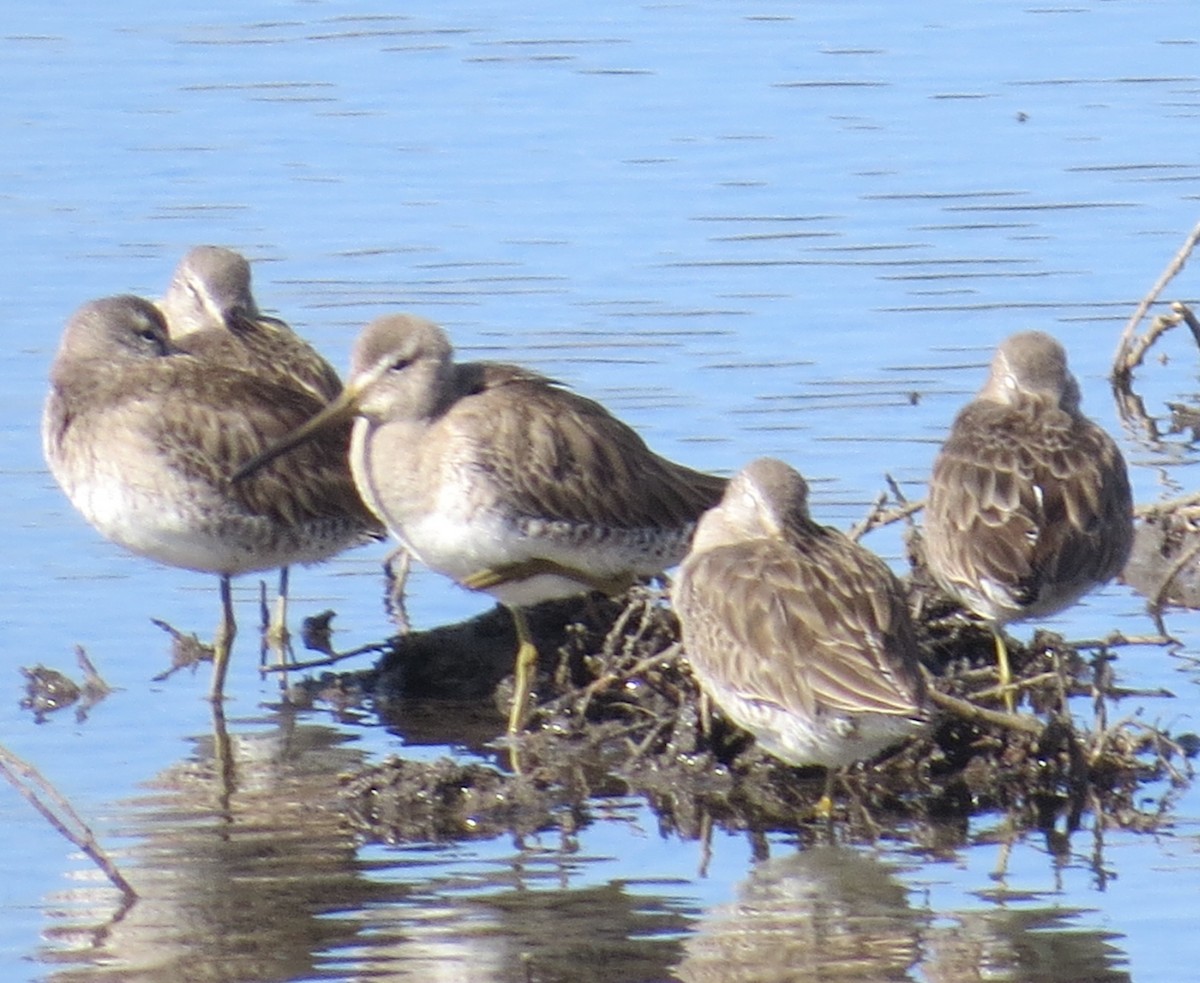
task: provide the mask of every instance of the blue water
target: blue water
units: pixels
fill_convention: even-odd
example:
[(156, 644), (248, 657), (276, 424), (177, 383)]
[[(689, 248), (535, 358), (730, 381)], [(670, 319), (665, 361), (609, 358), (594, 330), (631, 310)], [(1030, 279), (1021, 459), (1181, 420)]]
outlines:
[[(216, 1), (198, 9), (136, 2), (28, 4), (9, 10), (1, 37), (0, 292), (6, 311), (0, 372), (6, 546), (0, 603), (11, 690), (0, 702), (0, 743), (40, 767), (143, 881), (149, 898), (100, 939), (61, 934), (63, 926), (104, 924), (114, 905), (92, 871), (13, 791), (1, 790), (0, 975), (6, 979), (105, 976), (70, 964), (115, 961), (106, 978), (180, 979), (185, 951), (234, 980), (344, 978), (379, 964), (414, 978), (471, 978), (457, 961), (470, 951), (477, 979), (525, 979), (521, 950), (587, 959), (576, 928), (591, 917), (631, 944), (614, 948), (611, 979), (663, 979), (751, 875), (746, 843), (719, 834), (705, 875), (698, 844), (659, 838), (654, 817), (638, 803), (612, 802), (571, 846), (490, 841), (443, 847), (370, 848), (298, 811), (292, 820), (336, 859), (337, 876), (255, 894), (256, 874), (215, 848), (204, 673), (151, 683), (167, 656), (151, 615), (206, 633), (217, 614), (212, 578), (156, 567), (103, 542), (72, 510), (42, 466), (36, 422), (61, 324), (84, 299), (128, 291), (158, 296), (183, 250), (202, 241), (234, 246), (254, 258), (257, 296), (343, 367), (357, 329), (385, 310), (410, 309), (442, 321), (465, 357), (499, 357), (534, 365), (608, 404), (667, 456), (726, 474), (762, 453), (786, 457), (811, 478), (818, 517), (844, 527), (862, 517), (889, 473), (917, 498), (938, 442), (999, 338), (1036, 325), (1066, 343), (1089, 411), (1124, 442), (1139, 502), (1194, 488), (1197, 456), (1184, 436), (1151, 447), (1120, 423), (1105, 381), (1123, 323), (1195, 224), (1200, 210), (1200, 28), (1188, 0), (1086, 0), (1066, 6), (937, 3), (414, 4)], [(1015, 837), (1003, 877), (994, 876), (1005, 831), (982, 820), (937, 859), (902, 844), (879, 847), (870, 876), (898, 886), (912, 950), (907, 978), (936, 980), (949, 940), (979, 937), (997, 979), (1073, 979), (1087, 958), (1033, 963), (1030, 951), (1077, 945), (1114, 975), (1141, 980), (1197, 978), (1197, 793), (1178, 795), (1168, 836), (1082, 830), (1058, 856), (1038, 836)], [(313, 710), (288, 732), (267, 709), (275, 684), (258, 681), (246, 632), (230, 678), (232, 730), (262, 774), (234, 811), (252, 827), (343, 769), (405, 747), (403, 733)], [(361, 550), (293, 577), (295, 612), (336, 607), (339, 647), (385, 635), (376, 550)], [(1122, 680), (1174, 690), (1176, 700), (1134, 700), (1119, 709), (1182, 731), (1196, 727), (1196, 615), (1170, 617), (1183, 656), (1141, 647), (1121, 652)], [(20, 666), (42, 662), (72, 672), (74, 644), (83, 644), (117, 691), (80, 724), (64, 714), (39, 727), (19, 708)], [(1150, 632), (1140, 597), (1114, 584), (1052, 623), (1070, 637)], [(1151, 413), (1197, 391), (1193, 342), (1177, 333), (1137, 375)], [(458, 619), (487, 605), (430, 575), (416, 574), (409, 607), (420, 628)], [(218, 957), (220, 939), (252, 915), (268, 940), (252, 961)], [(784, 892), (827, 875), (787, 869), (758, 875)], [(1196, 297), (1196, 272), (1188, 267), (1163, 299)], [(867, 541), (898, 564), (899, 529)], [(257, 586), (245, 582), (237, 597), (248, 622)]]

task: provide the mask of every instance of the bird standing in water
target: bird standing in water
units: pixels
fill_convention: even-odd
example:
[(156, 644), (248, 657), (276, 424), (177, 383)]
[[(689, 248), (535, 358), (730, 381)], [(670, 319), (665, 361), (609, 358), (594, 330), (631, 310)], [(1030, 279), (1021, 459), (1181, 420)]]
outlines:
[[(171, 340), (186, 351), (225, 368), (244, 371), (277, 385), (311, 395), (324, 404), (340, 395), (343, 386), (336, 370), (308, 343), (281, 320), (262, 314), (252, 293), (251, 265), (241, 253), (220, 246), (202, 245), (191, 248), (176, 267), (167, 290), (158, 305), (165, 318)], [(290, 569), (286, 565), (279, 569), (278, 600), (263, 641), (278, 652), (281, 662), (288, 648), (287, 611)], [(349, 423), (343, 428), (348, 441)]]
[(358, 497), (346, 465), (347, 433), (331, 430), (287, 463), (263, 471), (252, 480), (232, 486), (227, 477), (238, 462), (274, 443), (323, 407), (315, 397), (183, 351), (170, 341), (162, 315), (152, 303), (130, 295), (85, 303), (69, 320), (52, 366), (42, 425), (43, 452), (53, 475), (78, 511), (105, 537), (135, 553), (169, 565), (216, 574), (221, 580), (222, 616), (214, 643), (213, 698), (220, 700), (235, 630), (229, 580), (237, 574), (323, 560), (349, 547), (370, 540), (379, 525)]

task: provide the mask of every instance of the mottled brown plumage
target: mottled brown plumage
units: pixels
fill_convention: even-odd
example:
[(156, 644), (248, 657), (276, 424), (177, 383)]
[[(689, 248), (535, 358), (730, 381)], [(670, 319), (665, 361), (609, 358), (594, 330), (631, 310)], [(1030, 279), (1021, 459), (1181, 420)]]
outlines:
[(165, 318), (171, 339), (184, 349), (219, 364), (247, 371), (283, 386), (308, 392), (327, 402), (339, 396), (342, 388), (340, 377), (330, 364), (310, 345), (281, 320), (261, 314), (252, 293), (250, 263), (236, 251), (216, 246), (198, 246), (188, 251), (175, 270), (166, 293), (158, 305)]
[(1055, 339), (1039, 331), (1013, 334), (996, 350), (988, 379), (976, 398), (961, 410), (933, 466), (925, 518), (924, 542), (928, 567), (940, 586), (995, 628), (1002, 676), (1008, 673), (1000, 628), (1011, 621), (1054, 614), (1120, 572), (1130, 552), (1133, 532), (1131, 491), (1125, 463), (1114, 440), (1079, 410), (1079, 386), (1067, 366), (1066, 353)]
[(885, 563), (836, 530), (813, 523), (808, 513), (806, 483), (796, 471), (779, 460), (764, 458), (751, 462), (731, 481), (719, 506), (704, 515), (673, 586), (672, 600), (681, 624), (685, 654), (702, 687), (733, 721), (753, 734), (765, 750), (789, 764), (840, 767), (869, 758), (918, 731), (929, 719), (915, 636), (903, 589)]
[[(221, 367), (251, 373), (265, 382), (314, 396), (323, 404), (339, 396), (342, 388), (340, 377), (328, 362), (284, 322), (261, 314), (252, 292), (250, 263), (240, 253), (223, 247), (204, 245), (189, 249), (177, 267), (160, 305), (173, 342), (183, 349)], [(278, 600), (266, 636), (282, 657), (286, 648), (289, 571), (286, 566), (280, 568)], [(344, 425), (344, 438), (349, 441), (350, 423)]]
[[(171, 565), (220, 575), (226, 600), (229, 578), (236, 574), (322, 560), (379, 532), (379, 525), (362, 503), (346, 466), (347, 434), (333, 430), (300, 452), (301, 457), (261, 472), (252, 480), (231, 485), (227, 476), (238, 462), (270, 445), (322, 408), (317, 398), (184, 352), (172, 345), (160, 312), (147, 301), (128, 296), (88, 302), (70, 318), (51, 371), (51, 387), (43, 415), (43, 446), (50, 469), (75, 507), (106, 537), (138, 554)], [(213, 695), (220, 696), (225, 669), (219, 645)], [(231, 642), (234, 628), (228, 607), (218, 642)]]
[(658, 457), (633, 430), (598, 405), (529, 370), (496, 363), (455, 364), (449, 340), (436, 324), (414, 316), (396, 315), (378, 319), (365, 329), (354, 348), (352, 374), (342, 398), (283, 443), (245, 466), (245, 474), (337, 419), (357, 414), (351, 458), (355, 479), (365, 501), (406, 546), (428, 566), (473, 589), (486, 590), (512, 610), (522, 641), (511, 730), (519, 730), (534, 652), (520, 607), (593, 589), (616, 591), (640, 576), (658, 573), (681, 560), (697, 517), (720, 498), (725, 482)]

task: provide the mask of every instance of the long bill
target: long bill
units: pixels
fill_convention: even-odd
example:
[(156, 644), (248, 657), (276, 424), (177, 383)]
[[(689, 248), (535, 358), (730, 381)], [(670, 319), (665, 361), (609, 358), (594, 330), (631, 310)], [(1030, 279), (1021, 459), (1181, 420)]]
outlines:
[(236, 482), (246, 479), (272, 461), (313, 437), (326, 428), (354, 416), (357, 410), (358, 392), (356, 387), (348, 385), (338, 397), (327, 405), (322, 410), (272, 445), (243, 462), (231, 475), (230, 480)]

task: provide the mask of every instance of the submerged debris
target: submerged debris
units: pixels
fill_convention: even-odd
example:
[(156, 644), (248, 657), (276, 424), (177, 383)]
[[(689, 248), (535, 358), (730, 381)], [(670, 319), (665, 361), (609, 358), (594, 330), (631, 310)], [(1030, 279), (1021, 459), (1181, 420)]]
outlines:
[(40, 665), (32, 667), (20, 667), (20, 672), (26, 677), (26, 693), (20, 702), (21, 709), (33, 710), (35, 723), (45, 723), (50, 714), (76, 704), (76, 722), (83, 722), (92, 708), (111, 692), (111, 688), (101, 677), (83, 648), (77, 645), (76, 652), (77, 662), (83, 674), (83, 682), (77, 683), (60, 671)]
[(389, 842), (440, 841), (474, 838), (492, 838), (503, 833), (530, 834), (549, 827), (570, 824), (572, 809), (581, 805), (565, 788), (518, 780), (480, 763), (461, 764), (446, 758), (428, 763), (393, 757), (345, 780), (344, 794), (354, 805), (352, 816), (357, 827), (372, 839)]
[(75, 681), (58, 670), (39, 664), (31, 668), (22, 666), (18, 668), (26, 680), (26, 694), (20, 701), (21, 708), (32, 710), (36, 723), (44, 723), (50, 714), (74, 704), (81, 696), (81, 689)]
[(214, 656), (213, 646), (203, 643), (196, 634), (185, 634), (161, 619), (153, 618), (152, 623), (167, 633), (172, 638), (171, 655), (171, 664), (168, 669), (151, 678), (156, 682), (163, 681), (181, 669), (189, 668), (194, 672), (201, 662), (212, 661)]

